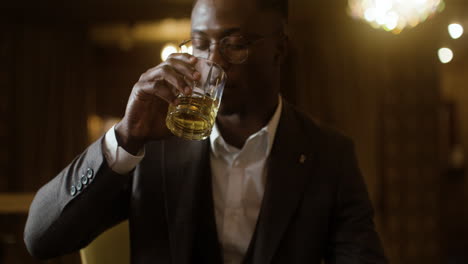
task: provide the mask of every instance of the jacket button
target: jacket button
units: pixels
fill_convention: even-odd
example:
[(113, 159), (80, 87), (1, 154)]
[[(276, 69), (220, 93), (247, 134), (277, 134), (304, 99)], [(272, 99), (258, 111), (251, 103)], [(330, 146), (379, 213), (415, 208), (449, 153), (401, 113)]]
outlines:
[(86, 175), (88, 179), (92, 179), (94, 175), (94, 173), (93, 169), (89, 168), (88, 167)]
[(81, 182), (79, 180), (76, 186), (76, 190), (78, 191), (81, 191), (83, 186)]
[(72, 196), (75, 196), (77, 192), (77, 190), (75, 186), (71, 186), (70, 193)]
[(83, 185), (87, 185), (88, 183), (88, 178), (84, 175), (82, 175), (81, 178), (81, 182)]

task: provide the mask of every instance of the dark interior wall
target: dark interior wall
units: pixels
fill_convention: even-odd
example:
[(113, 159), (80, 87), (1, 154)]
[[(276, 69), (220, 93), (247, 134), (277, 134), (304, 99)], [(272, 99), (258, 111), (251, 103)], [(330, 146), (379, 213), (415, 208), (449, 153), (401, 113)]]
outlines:
[[(345, 15), (346, 1), (323, 2), (319, 1), (291, 1), (291, 37), (293, 41), (293, 81), (297, 89), (295, 98), (298, 105), (324, 123), (336, 127), (352, 137), (355, 142), (361, 167), (376, 208), (377, 224), (383, 238), (385, 247), (392, 263), (444, 263), (466, 259), (457, 249), (468, 246), (463, 224), (450, 219), (462, 217), (467, 212), (451, 201), (463, 198), (463, 189), (458, 188), (444, 176), (447, 170), (448, 145), (446, 139), (447, 124), (440, 119), (445, 104), (440, 94), (440, 73), (437, 51), (446, 35), (446, 27), (455, 9), (463, 10), (463, 4), (459, 1), (457, 7), (449, 6), (445, 12), (412, 29), (408, 29), (397, 35), (373, 29), (365, 23), (355, 21)], [(459, 83), (467, 78), (459, 75)], [(456, 4), (455, 1), (447, 1), (447, 5)]]
[(73, 125), (78, 122), (85, 122), (88, 113), (87, 88), (85, 77), (86, 71), (88, 45), (86, 41), (85, 28), (28, 26), (24, 25), (11, 25), (2, 35), (7, 38), (4, 44), (7, 48), (5, 54), (7, 65), (6, 70), (8, 78), (7, 84), (1, 88), (8, 93), (8, 111), (10, 138), (5, 142), (10, 146), (11, 156), (15, 158), (9, 162), (8, 177), (3, 178), (4, 184), (1, 191), (33, 191), (50, 179), (53, 174), (75, 156), (85, 143), (86, 135), (86, 127)]
[[(1, 35), (0, 56), (2, 62), (0, 66), (1, 102), (1, 127), (0, 134), (2, 141), (0, 152), (1, 163), (0, 192), (35, 192), (59, 172), (78, 154), (89, 144), (87, 123), (89, 115), (97, 115), (103, 117), (121, 117), (124, 112), (127, 99), (133, 84), (142, 72), (160, 62), (159, 53), (162, 45), (157, 43), (149, 45), (139, 46), (131, 50), (123, 50), (113, 47), (102, 47), (92, 42), (88, 33), (88, 25), (71, 23), (60, 24), (52, 23), (27, 23), (9, 23)], [(0, 215), (0, 222), (4, 224), (0, 229), (0, 263), (38, 263), (28, 256), (22, 240), (22, 231), (26, 219), (24, 215), (8, 215)], [(56, 259), (49, 263), (79, 263), (79, 255), (75, 254)]]
[[(89, 57), (89, 45), (86, 38), (86, 28), (79, 26), (19, 24), (11, 23), (4, 25), (1, 37), (1, 76), (2, 110), (1, 117), (4, 121), (2, 125), (2, 146), (4, 150), (2, 157), (6, 162), (1, 163), (0, 192), (34, 192), (42, 185), (48, 181), (82, 150), (86, 143), (87, 136), (86, 121), (89, 110), (88, 90), (85, 75)], [(0, 217), (2, 223), (0, 233), (1, 263), (35, 263), (26, 252), (22, 239), (22, 232), (25, 221), (25, 215), (6, 214)], [(74, 255), (56, 259), (54, 263), (77, 263), (78, 258)]]
[[(447, 228), (443, 234), (444, 239), (447, 241), (444, 245), (444, 249), (455, 259), (467, 260), (466, 248), (468, 248), (468, 228), (464, 223), (468, 222), (468, 211), (466, 207), (460, 208), (460, 204), (468, 200), (468, 171), (466, 168), (468, 161), (467, 151), (468, 147), (468, 87), (467, 83), (468, 71), (468, 61), (464, 57), (459, 55), (467, 52), (465, 46), (468, 40), (465, 36), (455, 47), (455, 57), (453, 63), (440, 66), (442, 95), (447, 107), (446, 115), (447, 121), (446, 139), (448, 148), (447, 151), (447, 170), (444, 175), (444, 184), (442, 187), (442, 194), (446, 203), (441, 214), (443, 223)], [(460, 155), (460, 150), (462, 154), (461, 159), (455, 157)]]
[(115, 47), (97, 46), (93, 49), (93, 77), (90, 78), (93, 83), (95, 93), (94, 113), (102, 117), (111, 116), (119, 118), (124, 115), (127, 100), (133, 86), (138, 80), (141, 74), (153, 67), (161, 62), (160, 53), (164, 43), (152, 43), (139, 45), (131, 49), (126, 50)]

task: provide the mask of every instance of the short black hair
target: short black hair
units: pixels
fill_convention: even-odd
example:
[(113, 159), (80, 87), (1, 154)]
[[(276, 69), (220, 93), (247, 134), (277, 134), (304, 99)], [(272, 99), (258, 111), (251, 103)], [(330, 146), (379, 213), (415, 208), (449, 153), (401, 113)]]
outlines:
[[(271, 10), (280, 14), (282, 18), (286, 21), (288, 20), (288, 16), (289, 8), (288, 10), (289, 0), (255, 0), (259, 5), (260, 8), (264, 10)], [(195, 3), (196, 5), (197, 0), (193, 0), (192, 10)], [(232, 0), (235, 1), (237, 0)]]

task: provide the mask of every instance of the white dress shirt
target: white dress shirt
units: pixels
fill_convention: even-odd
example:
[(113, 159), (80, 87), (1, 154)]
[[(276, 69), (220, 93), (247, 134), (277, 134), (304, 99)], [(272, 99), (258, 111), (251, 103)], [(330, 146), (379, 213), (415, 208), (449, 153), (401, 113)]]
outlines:
[[(249, 137), (241, 150), (226, 143), (220, 134), (215, 123), (210, 138), (211, 151), (210, 156), (214, 205), (218, 237), (222, 246), (224, 263), (228, 264), (241, 262), (247, 250), (255, 228), (263, 197), (266, 178), (266, 162), (269, 156), (273, 143), (282, 110), (282, 100), (279, 96), (279, 102), (274, 114), (267, 125)], [(114, 127), (106, 133), (103, 145), (103, 151), (110, 168), (120, 174), (125, 174), (132, 170), (144, 158), (144, 149), (134, 157), (117, 144)]]

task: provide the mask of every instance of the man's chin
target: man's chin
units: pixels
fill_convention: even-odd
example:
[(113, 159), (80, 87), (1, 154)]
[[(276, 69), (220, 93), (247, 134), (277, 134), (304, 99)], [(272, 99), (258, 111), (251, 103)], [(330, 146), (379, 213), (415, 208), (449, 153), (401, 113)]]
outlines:
[(239, 98), (235, 96), (234, 97), (231, 93), (227, 93), (225, 92), (221, 101), (221, 102), (220, 106), (218, 110), (218, 114), (223, 115), (231, 115), (235, 113), (238, 110), (239, 106)]
[(218, 112), (221, 115), (232, 115), (237, 113), (241, 113), (244, 109), (246, 105), (246, 99), (248, 99), (248, 97), (242, 95), (238, 90), (233, 87), (228, 87), (231, 89), (225, 89)]
[(228, 104), (225, 104), (221, 103), (221, 104), (218, 111), (218, 115), (232, 115), (236, 113), (236, 107), (232, 105)]

